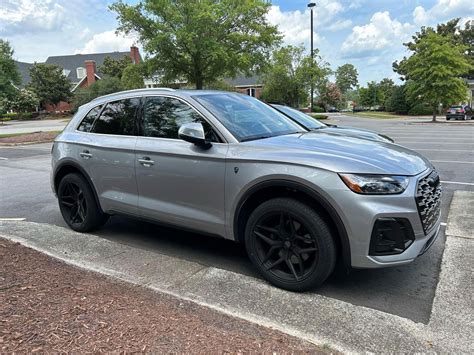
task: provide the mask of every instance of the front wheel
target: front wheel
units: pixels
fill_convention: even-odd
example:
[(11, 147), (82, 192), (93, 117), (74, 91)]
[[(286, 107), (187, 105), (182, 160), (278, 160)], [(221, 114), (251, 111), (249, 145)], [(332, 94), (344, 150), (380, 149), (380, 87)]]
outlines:
[(89, 232), (103, 225), (109, 217), (101, 211), (95, 199), (94, 194), (88, 182), (80, 174), (72, 173), (63, 177), (59, 184), (57, 193), (60, 210), (65, 221), (71, 229), (80, 232)]
[(324, 220), (314, 209), (303, 203), (291, 198), (276, 198), (263, 203), (253, 211), (248, 220), (245, 232), (246, 249), (250, 259), (266, 280), (279, 287), (293, 291), (303, 291), (314, 288), (323, 283), (332, 272), (336, 261), (336, 249), (333, 237), (327, 224)]

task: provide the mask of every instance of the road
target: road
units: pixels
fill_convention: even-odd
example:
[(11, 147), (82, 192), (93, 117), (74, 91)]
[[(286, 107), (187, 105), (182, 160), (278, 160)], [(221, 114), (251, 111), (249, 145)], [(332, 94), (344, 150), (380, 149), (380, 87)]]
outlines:
[[(444, 242), (444, 228), (441, 235), (431, 249), (412, 264), (400, 267), (376, 270), (355, 270), (347, 276), (334, 276), (316, 292), (323, 295), (355, 304), (373, 308), (425, 323), (428, 321), (437, 282)], [(446, 222), (448, 208), (454, 190), (465, 190), (474, 191), (474, 126), (463, 122), (455, 124), (422, 124), (405, 120), (386, 120), (366, 119), (334, 114), (329, 122), (337, 124), (372, 129), (391, 136), (398, 143), (418, 151), (428, 157), (439, 170), (444, 190), (442, 205), (443, 222)], [(50, 143), (19, 147), (0, 147), (0, 218), (24, 218), (31, 221), (65, 226), (58, 209), (56, 201), (49, 187), (50, 157)], [(95, 233), (99, 237), (193, 261), (203, 264), (257, 277), (243, 250), (231, 242), (157, 226), (151, 224), (122, 217), (112, 217), (104, 228)]]
[(50, 131), (62, 131), (66, 125), (69, 121), (69, 119), (56, 119), (52, 120), (47, 120), (25, 121), (13, 121), (0, 124), (0, 135), (9, 134), (16, 134), (29, 133), (41, 131), (45, 132)]

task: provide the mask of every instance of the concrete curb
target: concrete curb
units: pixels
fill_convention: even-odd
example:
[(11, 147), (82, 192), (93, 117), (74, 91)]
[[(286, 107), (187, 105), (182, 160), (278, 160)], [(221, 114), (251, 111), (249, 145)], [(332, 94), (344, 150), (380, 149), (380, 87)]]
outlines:
[(30, 145), (46, 143), (50, 143), (54, 141), (54, 139), (50, 139), (52, 140), (35, 141), (31, 142), (11, 143), (1, 143), (0, 141), (0, 147), (3, 146), (17, 146)]
[[(296, 294), (275, 288), (258, 279), (145, 250), (123, 245), (88, 234), (80, 234), (61, 227), (29, 222), (0, 222), (0, 235), (76, 266), (140, 285), (206, 306), (221, 312), (282, 331), (320, 345), (327, 345), (342, 352), (424, 352), (428, 351), (464, 353), (474, 352), (471, 336), (474, 332), (472, 315), (473, 261), (470, 255), (473, 239), (455, 236), (447, 236), (439, 283), (437, 288), (430, 320), (427, 326), (398, 316), (314, 294)], [(474, 201), (474, 192), (465, 197), (465, 192), (457, 191), (453, 198), (453, 206), (460, 201)], [(447, 222), (456, 223), (457, 218), (450, 218)], [(465, 233), (472, 233), (472, 228)]]

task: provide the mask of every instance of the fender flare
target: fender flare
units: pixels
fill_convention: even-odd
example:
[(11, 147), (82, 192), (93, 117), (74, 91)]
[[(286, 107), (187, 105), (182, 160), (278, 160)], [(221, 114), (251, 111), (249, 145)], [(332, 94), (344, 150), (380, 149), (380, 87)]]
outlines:
[[(351, 267), (351, 261), (350, 244), (346, 228), (341, 218), (338, 213), (325, 197), (313, 189), (306, 186), (300, 183), (288, 180), (280, 179), (273, 179), (258, 183), (249, 188), (241, 197), (236, 207), (233, 219), (233, 229), (234, 233), (238, 233), (238, 222), (242, 207), (249, 198), (255, 193), (265, 188), (272, 187), (284, 187), (296, 190), (304, 193), (309, 196), (322, 206), (329, 215), (333, 222), (337, 230), (342, 248), (342, 256), (344, 265)], [(234, 240), (240, 240), (240, 238), (236, 235)]]

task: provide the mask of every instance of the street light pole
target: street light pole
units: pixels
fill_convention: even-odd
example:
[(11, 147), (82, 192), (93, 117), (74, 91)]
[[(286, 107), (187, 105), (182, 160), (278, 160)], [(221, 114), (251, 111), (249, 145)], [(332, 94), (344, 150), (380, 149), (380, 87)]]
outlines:
[[(313, 8), (317, 5), (313, 2), (312, 2), (307, 5), (310, 10), (310, 15), (311, 21), (310, 19), (311, 25), (311, 60), (312, 60), (311, 64), (312, 68), (310, 69), (314, 70), (314, 59), (313, 38)], [(313, 104), (314, 86), (314, 82), (313, 71), (311, 74), (311, 84), (310, 105), (310, 111), (313, 112), (313, 108), (314, 102)]]

